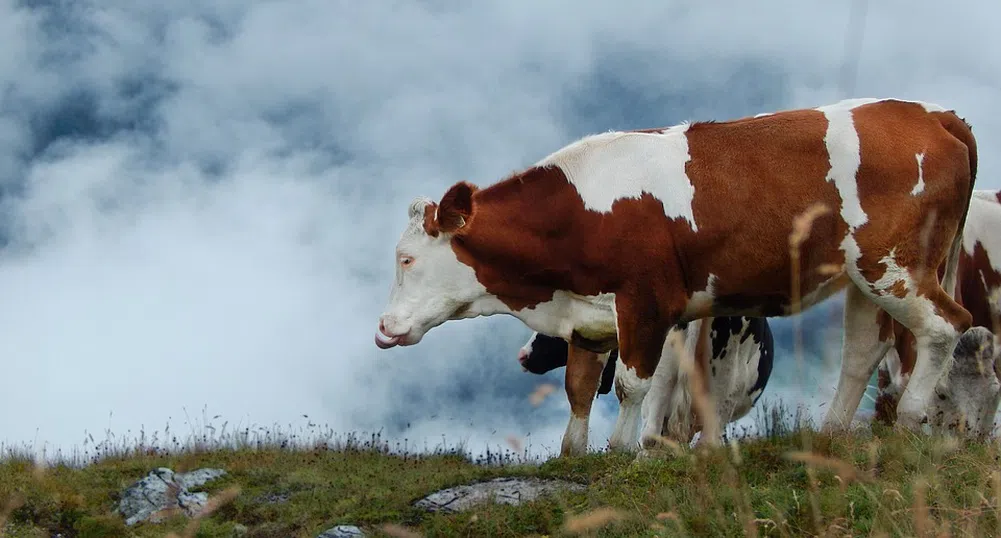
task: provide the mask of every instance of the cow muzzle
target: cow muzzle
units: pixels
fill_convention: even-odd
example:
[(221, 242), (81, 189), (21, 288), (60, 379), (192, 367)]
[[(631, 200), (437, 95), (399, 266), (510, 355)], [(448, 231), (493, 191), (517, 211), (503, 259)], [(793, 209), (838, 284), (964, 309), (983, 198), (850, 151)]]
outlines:
[(394, 318), (386, 316), (382, 316), (379, 321), (378, 331), (375, 334), (375, 343), (381, 349), (388, 349), (400, 345), (407, 345), (406, 336), (410, 333), (409, 329), (403, 331), (399, 330), (399, 325)]

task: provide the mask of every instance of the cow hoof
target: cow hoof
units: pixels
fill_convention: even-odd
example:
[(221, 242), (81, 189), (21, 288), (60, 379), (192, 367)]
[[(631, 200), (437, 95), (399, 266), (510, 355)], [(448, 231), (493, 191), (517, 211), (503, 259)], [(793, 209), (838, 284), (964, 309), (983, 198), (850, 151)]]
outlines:
[(637, 451), (635, 456), (634, 461), (639, 462), (648, 460), (653, 459), (656, 457), (653, 450), (645, 448), (642, 448)]
[(900, 430), (915, 432), (915, 433), (923, 431), (923, 425), (927, 423), (927, 417), (925, 413), (918, 413), (899, 411), (895, 425)]
[(609, 444), (608, 451), (614, 453), (620, 453), (624, 454), (635, 453), (639, 449), (638, 445), (632, 444), (623, 444), (617, 443), (615, 444)]

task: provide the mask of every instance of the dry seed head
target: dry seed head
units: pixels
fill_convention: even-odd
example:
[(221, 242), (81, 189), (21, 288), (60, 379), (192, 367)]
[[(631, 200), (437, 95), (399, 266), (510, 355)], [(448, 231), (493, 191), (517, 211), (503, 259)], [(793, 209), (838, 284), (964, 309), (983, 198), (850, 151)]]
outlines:
[(571, 517), (567, 519), (564, 525), (564, 531), (571, 533), (580, 533), (601, 528), (611, 523), (623, 520), (628, 516), (625, 513), (619, 510), (609, 507), (602, 507), (589, 512)]

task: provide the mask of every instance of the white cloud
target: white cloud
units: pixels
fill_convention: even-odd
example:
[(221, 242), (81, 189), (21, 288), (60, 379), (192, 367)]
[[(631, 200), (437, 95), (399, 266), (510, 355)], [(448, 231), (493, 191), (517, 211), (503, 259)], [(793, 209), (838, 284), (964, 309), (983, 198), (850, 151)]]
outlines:
[[(152, 428), (201, 406), (234, 422), (289, 423), (306, 414), (341, 431), (411, 422), (410, 435), (462, 437), (501, 445), (507, 435), (533, 432), (534, 443), (556, 448), (565, 423), (567, 404), (559, 392), (544, 409), (532, 410), (525, 398), (537, 381), (561, 381), (561, 371), (540, 378), (521, 373), (513, 357), (529, 331), (512, 318), (450, 323), (430, 333), (418, 348), (380, 352), (370, 340), (391, 279), (391, 253), (413, 195), (437, 196), (460, 178), (486, 185), (542, 156), (585, 131), (756, 113), (763, 107), (811, 106), (837, 98), (849, 6), (817, 2), (719, 3), (695, 6), (684, 3), (447, 3), (207, 0), (203, 2), (0, 3), (0, 176), (7, 193), (4, 236), (11, 242), (0, 255), (0, 346), (4, 363), (0, 407), (0, 443), (45, 440), (67, 447), (109, 424), (114, 432)], [(982, 149), (1001, 144), (1001, 116), (996, 96), (1001, 83), (1001, 38), (991, 25), (998, 11), (990, 1), (959, 3), (944, 17), (931, 2), (870, 4), (855, 94), (928, 99), (955, 108), (973, 124)], [(616, 410), (606, 395), (596, 405), (592, 443), (607, 435)], [(986, 149), (980, 167), (980, 187), (1001, 188), (998, 167)], [(795, 382), (776, 374), (766, 394), (793, 393)], [(779, 355), (777, 370), (793, 364)]]

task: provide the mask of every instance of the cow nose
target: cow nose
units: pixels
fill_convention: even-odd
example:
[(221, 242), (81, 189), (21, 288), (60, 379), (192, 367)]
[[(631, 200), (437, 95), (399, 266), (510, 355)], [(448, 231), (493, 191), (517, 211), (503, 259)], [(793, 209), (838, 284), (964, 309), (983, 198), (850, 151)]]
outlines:
[(520, 349), (518, 353), (518, 359), (519, 363), (523, 363), (527, 360), (528, 356), (528, 354), (525, 349)]

